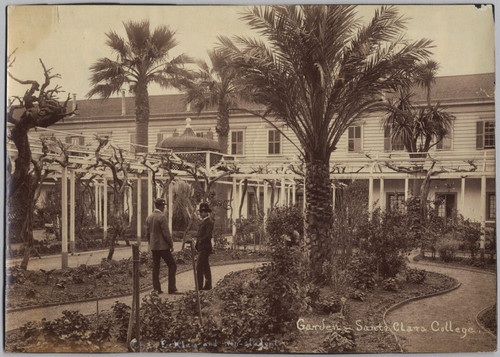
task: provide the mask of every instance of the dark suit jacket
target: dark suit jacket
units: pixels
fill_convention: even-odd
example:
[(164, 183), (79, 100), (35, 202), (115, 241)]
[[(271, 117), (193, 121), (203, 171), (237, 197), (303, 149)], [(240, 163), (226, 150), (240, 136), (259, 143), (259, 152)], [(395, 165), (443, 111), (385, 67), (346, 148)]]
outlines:
[(155, 208), (155, 211), (148, 216), (146, 220), (147, 228), (146, 232), (146, 236), (150, 245), (150, 250), (168, 250), (173, 247), (173, 241), (169, 230), (168, 223), (168, 218), (159, 210)]
[(197, 250), (202, 251), (212, 251), (212, 244), (211, 242), (214, 224), (212, 220), (208, 217), (201, 221), (198, 228), (197, 239)]

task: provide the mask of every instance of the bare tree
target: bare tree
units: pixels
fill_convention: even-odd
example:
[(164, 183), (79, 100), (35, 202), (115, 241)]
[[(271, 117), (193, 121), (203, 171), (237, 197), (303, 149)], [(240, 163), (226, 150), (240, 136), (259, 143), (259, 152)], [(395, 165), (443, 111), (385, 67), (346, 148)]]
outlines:
[[(62, 92), (61, 87), (57, 85), (53, 88), (49, 89), (52, 79), (60, 78), (60, 74), (51, 74), (52, 68), (47, 69), (42, 60), (40, 60), (44, 75), (44, 82), (40, 85), (36, 80), (21, 80), (16, 77), (8, 70), (8, 75), (12, 80), (29, 87), (22, 97), (16, 96), (9, 99), (7, 107), (7, 122), (12, 125), (8, 137), (14, 144), (17, 150), (17, 157), (14, 163), (14, 172), (8, 176), (8, 213), (19, 218), (15, 224), (9, 227), (10, 232), (19, 236), (25, 244), (25, 256), (21, 265), (23, 269), (27, 268), (29, 256), (33, 242), (33, 213), (37, 188), (41, 184), (44, 168), (44, 164), (48, 159), (48, 146), (42, 146), (42, 156), (37, 160), (33, 160), (28, 134), (31, 129), (39, 127), (47, 128), (66, 117), (75, 113), (75, 111), (67, 111), (67, 104), (69, 100), (69, 94), (64, 103), (59, 102), (57, 95)], [(15, 60), (13, 53), (7, 58), (8, 68), (12, 67)]]

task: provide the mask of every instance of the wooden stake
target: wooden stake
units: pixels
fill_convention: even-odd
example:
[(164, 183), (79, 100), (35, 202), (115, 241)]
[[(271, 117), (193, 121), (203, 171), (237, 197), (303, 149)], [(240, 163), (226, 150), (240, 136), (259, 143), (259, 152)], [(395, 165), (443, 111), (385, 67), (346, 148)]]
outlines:
[(201, 308), (200, 298), (199, 293), (199, 289), (197, 275), (195, 260), (195, 250), (193, 241), (191, 239), (191, 252), (194, 277), (197, 300), (199, 315), (200, 322), (200, 326), (203, 326)]

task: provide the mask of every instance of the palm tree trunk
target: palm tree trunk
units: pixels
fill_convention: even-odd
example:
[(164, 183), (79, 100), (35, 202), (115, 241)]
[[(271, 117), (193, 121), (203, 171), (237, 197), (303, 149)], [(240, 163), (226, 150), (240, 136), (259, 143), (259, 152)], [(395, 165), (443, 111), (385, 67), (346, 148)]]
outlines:
[(222, 154), (227, 154), (228, 150), (228, 142), (229, 128), (230, 130), (229, 123), (229, 111), (227, 107), (221, 104), (218, 109), (217, 119), (216, 132), (218, 136), (218, 141), (220, 149)]
[(136, 144), (141, 145), (136, 147), (136, 152), (148, 152), (148, 133), (149, 117), (150, 111), (147, 84), (142, 82), (143, 81), (138, 81), (136, 85), (135, 95), (136, 117)]
[(311, 266), (311, 270), (314, 278), (318, 278), (321, 273), (323, 262), (327, 261), (330, 257), (332, 244), (331, 229), (333, 220), (332, 201), (332, 192), (329, 174), (329, 160), (318, 160), (313, 158), (312, 160), (306, 163), (306, 195), (307, 199), (306, 204), (305, 221), (306, 243), (309, 249), (309, 258)]

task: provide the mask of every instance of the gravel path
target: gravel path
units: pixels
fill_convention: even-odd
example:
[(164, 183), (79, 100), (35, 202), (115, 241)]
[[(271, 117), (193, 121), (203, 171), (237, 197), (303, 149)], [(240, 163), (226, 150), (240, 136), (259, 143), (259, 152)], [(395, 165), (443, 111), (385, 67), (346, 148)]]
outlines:
[[(103, 250), (80, 252), (68, 255), (68, 267), (77, 267), (81, 265), (93, 265), (100, 264), (102, 259), (107, 257), (109, 249), (103, 249)], [(36, 271), (40, 269), (48, 270), (55, 269), (61, 269), (61, 255), (56, 255), (42, 256), (42, 258), (31, 257), (28, 263), (28, 270)], [(113, 260), (119, 260), (132, 257), (132, 247), (116, 247), (113, 256)], [(23, 258), (18, 258), (14, 259), (6, 259), (6, 266), (8, 267), (20, 264)], [(174, 242), (174, 251), (178, 251), (181, 250), (182, 242)], [(148, 247), (148, 243), (143, 241), (140, 247), (140, 251), (147, 251)]]
[[(9, 313), (5, 315), (5, 330), (8, 331), (21, 327), (28, 321), (39, 321), (43, 318), (50, 320), (62, 316), (62, 311), (67, 310), (79, 310), (83, 315), (91, 314), (96, 312), (96, 302), (81, 303), (64, 304), (51, 307), (39, 308)], [(260, 262), (253, 263), (231, 264), (211, 267), (212, 273), (212, 277), (214, 285), (230, 272), (256, 268), (264, 264)], [(194, 276), (192, 270), (177, 274), (177, 287), (180, 292), (186, 292), (190, 290), (194, 290)], [(127, 297), (104, 299), (99, 301), (99, 311), (110, 308), (117, 301), (121, 301), (131, 306), (132, 302), (132, 296), (125, 296)], [(160, 296), (167, 299), (179, 299), (183, 295), (169, 295), (165, 293)], [(167, 288), (167, 283), (165, 279), (162, 283), (162, 290), (166, 292)], [(143, 296), (150, 293), (151, 289), (141, 293), (141, 301)]]
[(496, 350), (496, 339), (491, 335), (483, 331), (476, 323), (476, 315), (484, 308), (490, 306), (496, 302), (496, 275), (481, 272), (450, 268), (442, 265), (419, 262), (410, 264), (411, 266), (450, 276), (458, 280), (462, 285), (457, 289), (446, 294), (415, 301), (401, 307), (388, 314), (387, 321), (390, 328), (396, 333), (405, 352), (490, 352)]

